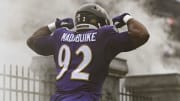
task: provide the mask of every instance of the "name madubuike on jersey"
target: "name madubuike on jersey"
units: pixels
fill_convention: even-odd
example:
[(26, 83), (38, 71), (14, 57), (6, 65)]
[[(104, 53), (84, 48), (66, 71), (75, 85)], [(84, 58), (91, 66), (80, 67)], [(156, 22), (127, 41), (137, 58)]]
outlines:
[(96, 41), (96, 38), (97, 32), (90, 32), (92, 33), (88, 32), (90, 33), (77, 34), (75, 35), (76, 34), (63, 33), (62, 38), (61, 36), (61, 41), (70, 42), (92, 42)]

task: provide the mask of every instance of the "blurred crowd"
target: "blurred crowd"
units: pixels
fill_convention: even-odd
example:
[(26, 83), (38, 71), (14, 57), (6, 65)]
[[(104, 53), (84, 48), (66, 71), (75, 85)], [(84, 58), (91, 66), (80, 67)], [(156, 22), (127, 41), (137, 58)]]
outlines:
[(179, 24), (180, 20), (180, 0), (165, 0), (167, 1), (161, 0), (149, 0), (148, 2), (149, 8), (150, 8), (152, 13), (158, 16), (165, 17), (167, 18), (167, 25), (168, 23), (170, 27), (169, 34), (170, 39), (171, 39), (175, 40), (180, 41), (180, 22)]

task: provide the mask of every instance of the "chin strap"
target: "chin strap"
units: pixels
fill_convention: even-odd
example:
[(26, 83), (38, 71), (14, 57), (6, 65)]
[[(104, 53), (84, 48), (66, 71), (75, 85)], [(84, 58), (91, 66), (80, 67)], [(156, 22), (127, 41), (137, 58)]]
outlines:
[(90, 24), (77, 24), (75, 27), (78, 32), (78, 30), (91, 29), (97, 29), (99, 28), (94, 25)]

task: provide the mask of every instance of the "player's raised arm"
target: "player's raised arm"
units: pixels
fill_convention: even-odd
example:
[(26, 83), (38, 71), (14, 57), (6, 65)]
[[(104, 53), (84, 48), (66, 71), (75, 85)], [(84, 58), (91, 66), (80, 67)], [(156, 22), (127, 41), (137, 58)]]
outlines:
[[(38, 30), (34, 32), (32, 36), (29, 38), (28, 37), (27, 44), (32, 50), (41, 55), (50, 55), (53, 53), (48, 49), (49, 45), (47, 44), (51, 42), (45, 41), (48, 39), (42, 38), (45, 37), (47, 38), (51, 33), (51, 32), (48, 27), (49, 26), (45, 26), (38, 29)], [(44, 40), (42, 39), (46, 39)]]
[(42, 27), (38, 29), (38, 30), (34, 32), (32, 36), (29, 39), (28, 37), (27, 44), (28, 46), (37, 53), (41, 55), (51, 55), (52, 53), (52, 42), (53, 40), (51, 36), (50, 35), (51, 33), (55, 31), (55, 29), (62, 27), (65, 27), (71, 29), (75, 26), (74, 25), (73, 20), (71, 18), (67, 18), (62, 20), (56, 19), (56, 21), (54, 23), (50, 24), (47, 26)]
[(147, 30), (143, 24), (136, 20), (127, 13), (125, 13), (121, 15), (114, 18), (113, 17), (113, 22), (116, 27), (119, 28), (127, 24), (128, 30), (128, 34), (130, 35), (132, 42), (133, 40), (133, 44), (134, 48), (136, 48), (144, 44), (149, 38), (149, 34)]

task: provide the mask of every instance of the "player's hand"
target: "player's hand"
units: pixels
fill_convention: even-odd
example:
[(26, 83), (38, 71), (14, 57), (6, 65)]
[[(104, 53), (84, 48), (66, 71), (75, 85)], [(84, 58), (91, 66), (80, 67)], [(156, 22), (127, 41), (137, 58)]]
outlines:
[(75, 28), (74, 27), (73, 19), (71, 18), (67, 18), (60, 20), (58, 17), (55, 22), (56, 28), (57, 29), (58, 28), (65, 27), (69, 29)]
[(115, 17), (112, 19), (113, 23), (113, 26), (114, 24), (116, 28), (120, 28), (126, 24), (123, 20), (123, 18), (127, 15), (131, 15), (128, 13), (124, 13), (120, 15)]

